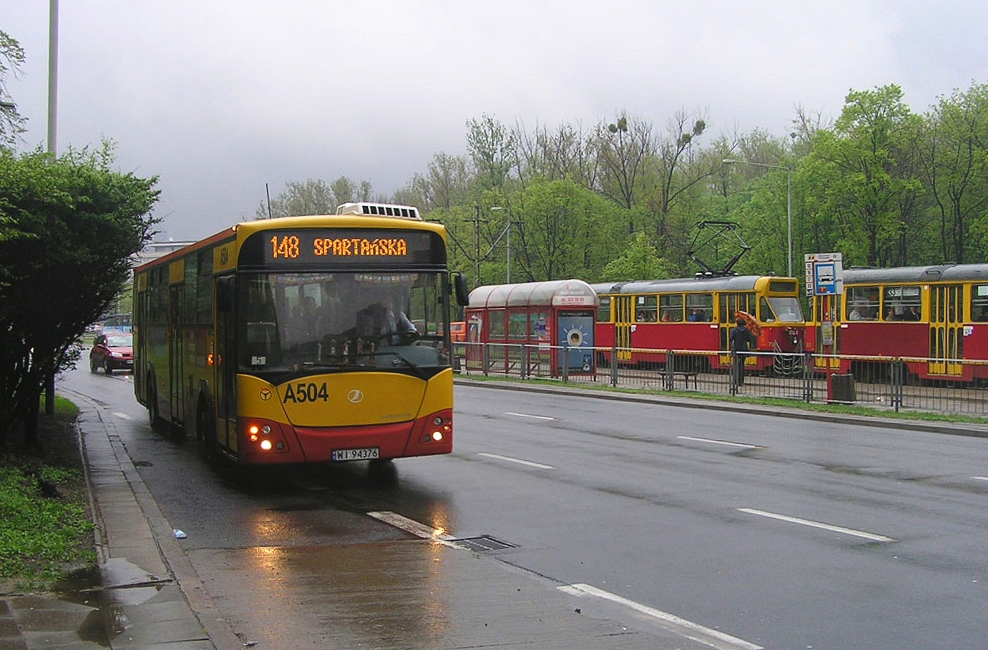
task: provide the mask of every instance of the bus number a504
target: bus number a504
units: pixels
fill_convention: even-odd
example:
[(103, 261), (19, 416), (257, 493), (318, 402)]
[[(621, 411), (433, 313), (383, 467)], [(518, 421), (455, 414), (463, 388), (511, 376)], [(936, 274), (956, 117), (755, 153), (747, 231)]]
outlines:
[(287, 384), (285, 388), (283, 399), (283, 403), (293, 402), (296, 403), (302, 403), (322, 401), (324, 402), (329, 400), (327, 384), (324, 382), (320, 384), (304, 382), (298, 382), (294, 384)]

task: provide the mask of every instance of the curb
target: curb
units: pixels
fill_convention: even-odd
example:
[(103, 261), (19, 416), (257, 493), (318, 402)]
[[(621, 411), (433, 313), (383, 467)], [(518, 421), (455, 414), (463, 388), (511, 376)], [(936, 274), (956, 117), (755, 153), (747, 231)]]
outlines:
[(988, 425), (934, 422), (883, 417), (879, 416), (870, 417), (832, 413), (823, 413), (798, 409), (754, 404), (742, 404), (712, 400), (702, 400), (652, 395), (601, 391), (570, 386), (552, 386), (493, 380), (477, 381), (462, 377), (454, 378), (454, 385), (485, 387), (506, 390), (524, 390), (528, 392), (667, 406), (799, 419), (821, 422), (938, 433), (971, 437), (988, 438)]

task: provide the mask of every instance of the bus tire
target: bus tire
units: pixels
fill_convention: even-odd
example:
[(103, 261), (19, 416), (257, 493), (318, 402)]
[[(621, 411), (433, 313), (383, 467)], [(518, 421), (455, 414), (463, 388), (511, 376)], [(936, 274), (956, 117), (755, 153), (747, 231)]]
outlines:
[(147, 397), (147, 404), (149, 424), (152, 431), (159, 432), (163, 429), (163, 423), (160, 417), (159, 412), (156, 389), (153, 383), (149, 380), (146, 393)]

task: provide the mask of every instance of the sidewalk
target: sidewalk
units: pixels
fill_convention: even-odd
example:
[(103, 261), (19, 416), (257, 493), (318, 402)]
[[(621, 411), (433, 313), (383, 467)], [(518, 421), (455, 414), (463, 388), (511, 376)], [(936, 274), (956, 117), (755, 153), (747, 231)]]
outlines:
[(177, 543), (117, 436), (113, 421), (105, 416), (99, 405), (74, 393), (72, 398), (80, 408), (78, 428), (95, 527), (95, 539), (102, 584), (97, 606), (67, 602), (51, 596), (10, 596), (0, 601), (0, 650), (32, 650), (37, 648), (104, 649), (232, 650), (244, 646), (218, 617)]

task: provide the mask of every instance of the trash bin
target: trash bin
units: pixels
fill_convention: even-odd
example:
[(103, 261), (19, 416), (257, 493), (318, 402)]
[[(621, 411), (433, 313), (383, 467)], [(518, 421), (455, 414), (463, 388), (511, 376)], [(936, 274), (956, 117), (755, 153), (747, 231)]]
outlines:
[(830, 397), (829, 401), (841, 403), (852, 403), (856, 401), (854, 378), (853, 374), (833, 374), (830, 378)]

